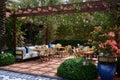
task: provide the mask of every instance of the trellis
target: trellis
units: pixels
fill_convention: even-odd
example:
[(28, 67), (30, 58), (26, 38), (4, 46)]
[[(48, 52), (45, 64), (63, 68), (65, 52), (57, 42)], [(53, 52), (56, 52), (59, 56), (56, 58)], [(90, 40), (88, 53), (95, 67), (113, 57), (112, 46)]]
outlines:
[[(12, 13), (11, 17), (15, 18), (20, 17), (36, 16), (44, 16), (51, 15), (53, 16), (59, 14), (71, 14), (75, 13), (88, 12), (103, 11), (118, 10), (120, 8), (118, 5), (117, 7), (117, 2), (113, 0), (114, 1), (108, 0), (100, 0), (98, 1), (85, 2), (79, 3), (63, 4), (62, 5), (46, 6), (37, 7), (31, 8), (19, 9), (16, 11)], [(16, 48), (16, 29), (17, 31), (16, 26), (15, 24), (13, 30), (14, 28), (14, 52)], [(48, 42), (48, 28), (46, 28), (46, 45)]]
[(63, 14), (70, 14), (74, 13), (87, 12), (101, 11), (105, 11), (110, 9), (114, 9), (117, 8), (115, 1), (114, 3), (110, 3), (109, 0), (100, 0), (102, 1), (97, 1), (87, 2), (79, 3), (65, 4), (60, 5), (48, 6), (37, 7), (33, 8), (19, 9), (16, 11), (15, 10), (14, 17), (19, 17), (34, 16), (44, 16), (48, 15)]

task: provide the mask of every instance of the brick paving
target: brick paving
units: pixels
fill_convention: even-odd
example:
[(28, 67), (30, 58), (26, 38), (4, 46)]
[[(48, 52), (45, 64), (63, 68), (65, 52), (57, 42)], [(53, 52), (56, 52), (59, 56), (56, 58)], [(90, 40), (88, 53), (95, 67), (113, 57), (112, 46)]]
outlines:
[(38, 59), (27, 60), (19, 62), (17, 62), (14, 64), (8, 66), (4, 66), (0, 67), (0, 69), (10, 70), (13, 71), (25, 73), (34, 74), (46, 76), (54, 77), (58, 77), (56, 74), (58, 66), (66, 59), (73, 58), (73, 56), (68, 56), (70, 57), (58, 58), (54, 58), (48, 61), (44, 61), (42, 62)]
[[(70, 57), (58, 58), (54, 58), (48, 61), (44, 61), (42, 62), (38, 59), (27, 60), (19, 62), (17, 62), (14, 64), (8, 66), (4, 66), (0, 67), (0, 69), (10, 70), (13, 71), (25, 73), (33, 74), (45, 76), (55, 77), (59, 77), (56, 75), (58, 66), (65, 60), (71, 58), (73, 58), (73, 56), (68, 56)], [(120, 80), (120, 78), (116, 77), (115, 78), (114, 80)], [(98, 79), (95, 80), (100, 80), (99, 76)]]

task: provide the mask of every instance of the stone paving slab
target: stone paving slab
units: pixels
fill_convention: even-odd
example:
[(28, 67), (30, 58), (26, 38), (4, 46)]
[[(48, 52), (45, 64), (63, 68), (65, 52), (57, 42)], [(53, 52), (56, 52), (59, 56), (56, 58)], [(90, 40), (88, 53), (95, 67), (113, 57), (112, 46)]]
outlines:
[[(70, 57), (58, 58), (54, 58), (49, 61), (41, 62), (40, 62), (38, 58), (38, 60), (36, 59), (19, 62), (16, 63), (8, 66), (4, 66), (0, 67), (0, 69), (2, 69), (14, 71), (25, 73), (33, 74), (47, 76), (54, 77), (58, 78), (57, 74), (56, 76), (58, 66), (65, 60), (71, 58), (73, 58), (73, 56), (68, 56)], [(119, 78), (116, 76), (114, 80), (120, 80), (120, 78)], [(97, 80), (100, 80), (99, 76)]]

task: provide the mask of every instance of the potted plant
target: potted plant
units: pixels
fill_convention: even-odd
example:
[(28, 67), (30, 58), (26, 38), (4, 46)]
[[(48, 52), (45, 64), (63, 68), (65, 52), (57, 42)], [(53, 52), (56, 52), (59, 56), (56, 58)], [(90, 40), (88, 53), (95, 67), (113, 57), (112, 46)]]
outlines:
[(100, 76), (102, 80), (113, 80), (114, 74), (115, 76), (116, 68), (116, 58), (119, 53), (120, 55), (120, 49), (118, 49), (116, 39), (116, 31), (117, 33), (116, 29), (117, 30), (116, 28), (112, 28), (110, 27), (106, 29), (103, 29), (103, 27), (95, 27), (94, 31), (90, 34), (92, 34), (92, 38), (93, 42), (92, 43), (95, 47), (95, 51), (98, 52), (99, 56), (98, 57), (98, 71)]
[[(117, 70), (116, 71), (118, 76), (120, 77), (120, 55), (118, 55), (117, 58)], [(117, 38), (117, 46), (120, 50), (120, 32), (119, 33), (118, 31)], [(119, 26), (118, 30), (120, 31), (120, 26)]]

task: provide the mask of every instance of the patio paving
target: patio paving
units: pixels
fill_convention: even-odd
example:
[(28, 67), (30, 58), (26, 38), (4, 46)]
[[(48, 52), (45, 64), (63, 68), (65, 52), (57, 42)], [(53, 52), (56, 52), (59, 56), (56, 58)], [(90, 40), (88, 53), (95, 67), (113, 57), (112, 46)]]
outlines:
[[(75, 57), (73, 56), (67, 56), (69, 57), (59, 58), (54, 58), (49, 61), (44, 61), (42, 62), (38, 59), (24, 60), (26, 61), (17, 62), (14, 64), (8, 66), (4, 66), (0, 67), (0, 69), (8, 70), (13, 71), (25, 73), (38, 75), (43, 76), (48, 76), (58, 78), (57, 74), (56, 76), (58, 66), (65, 60), (71, 58)], [(114, 80), (120, 80), (120, 78), (119, 78), (116, 76)], [(100, 80), (99, 76), (98, 79), (95, 80)]]
[(49, 61), (44, 61), (42, 62), (38, 59), (27, 60), (19, 62), (17, 62), (14, 64), (8, 66), (4, 66), (0, 67), (0, 69), (10, 70), (13, 71), (25, 73), (33, 74), (46, 76), (55, 77), (59, 77), (56, 75), (57, 69), (60, 64), (61, 63), (66, 59), (73, 58), (73, 56), (68, 56), (70, 57), (58, 58), (54, 58)]

